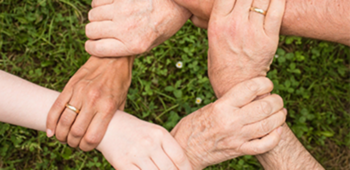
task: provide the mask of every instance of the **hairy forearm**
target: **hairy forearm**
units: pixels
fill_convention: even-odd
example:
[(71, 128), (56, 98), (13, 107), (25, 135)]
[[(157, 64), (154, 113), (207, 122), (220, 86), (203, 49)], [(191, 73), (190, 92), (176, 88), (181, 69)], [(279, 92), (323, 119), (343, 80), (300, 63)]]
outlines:
[(286, 170), (291, 169), (298, 170), (305, 169), (320, 170), (324, 169), (314, 158), (302, 145), (290, 129), (285, 123), (283, 126), (283, 131), (282, 138), (277, 147), (271, 151), (261, 155), (256, 156), (266, 170)]
[(323, 40), (331, 41), (341, 43), (350, 46), (350, 4), (350, 0), (287, 0), (286, 9), (282, 24), (281, 33), (285, 35), (292, 35), (305, 37)]

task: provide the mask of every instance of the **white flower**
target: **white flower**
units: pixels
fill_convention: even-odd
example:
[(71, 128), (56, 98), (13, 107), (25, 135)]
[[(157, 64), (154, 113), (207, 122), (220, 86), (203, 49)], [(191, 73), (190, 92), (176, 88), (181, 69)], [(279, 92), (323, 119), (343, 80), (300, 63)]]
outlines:
[(183, 67), (183, 63), (180, 61), (176, 63), (176, 67), (178, 68), (182, 68)]
[(197, 97), (195, 103), (197, 104), (201, 104), (202, 100), (201, 98)]
[(279, 56), (277, 54), (273, 57), (278, 58)]

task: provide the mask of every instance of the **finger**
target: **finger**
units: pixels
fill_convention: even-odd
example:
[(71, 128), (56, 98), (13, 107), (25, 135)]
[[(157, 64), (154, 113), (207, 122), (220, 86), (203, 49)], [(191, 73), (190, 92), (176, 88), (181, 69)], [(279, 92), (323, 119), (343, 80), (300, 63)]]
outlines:
[(135, 162), (135, 165), (141, 169), (142, 170), (158, 170), (158, 169), (154, 162), (149, 158), (145, 159), (139, 160)]
[(74, 147), (72, 148), (78, 147), (79, 144), (86, 132), (88, 127), (90, 124), (95, 114), (93, 108), (85, 107), (83, 107), (82, 110), (78, 116), (77, 116), (75, 121), (71, 128), (69, 133), (67, 142), (69, 146)]
[(111, 21), (100, 21), (98, 22), (92, 22), (86, 25), (86, 29), (85, 30), (86, 36), (90, 39), (94, 39), (113, 38), (117, 36), (118, 36), (119, 32), (116, 32), (120, 29), (114, 29), (119, 27), (113, 22)]
[(274, 37), (278, 38), (281, 26), (281, 24), (285, 9), (285, 5), (286, 1), (284, 0), (271, 0), (271, 2), (265, 18), (265, 31), (268, 36)]
[(273, 84), (268, 78), (264, 77), (257, 77), (259, 78), (254, 78), (243, 82), (238, 84), (231, 89), (224, 95), (222, 100), (229, 105), (235, 107), (241, 107), (249, 103), (254, 100), (257, 96), (271, 92), (273, 88)]
[(100, 39), (102, 40), (97, 40), (93, 41), (89, 40), (85, 43), (85, 50), (91, 55), (97, 57), (118, 57), (136, 55), (135, 53), (129, 52), (126, 46), (120, 41), (116, 39)]
[(164, 138), (162, 143), (162, 147), (165, 153), (171, 160), (178, 169), (188, 170), (193, 169), (190, 167), (192, 167), (186, 155), (181, 147), (171, 135), (169, 133), (169, 137)]
[[(68, 134), (71, 128), (71, 127), (75, 120), (78, 114), (79, 113), (77, 113), (70, 109), (66, 108), (61, 116), (57, 125), (56, 134), (56, 138), (61, 142), (62, 142), (66, 143), (67, 141)], [(73, 94), (73, 98), (72, 99), (68, 104), (80, 110), (81, 108), (81, 104), (80, 100), (76, 97), (74, 96), (77, 96)]]
[(151, 157), (152, 160), (155, 164), (159, 170), (177, 170), (176, 166), (173, 163), (169, 158), (164, 152), (156, 152), (158, 153), (154, 153)]
[(140, 168), (135, 165), (131, 164), (120, 163), (120, 162), (118, 163), (111, 163), (112, 166), (117, 170), (141, 170)]
[(124, 100), (120, 105), (118, 108), (118, 110), (123, 111), (124, 111), (124, 109), (126, 104), (126, 100)]
[(250, 135), (246, 137), (250, 140), (260, 138), (272, 132), (272, 131), (280, 126), (285, 123), (287, 113), (283, 110), (281, 110), (276, 113), (265, 119), (256, 123), (250, 125), (244, 126), (243, 130), (244, 134), (248, 134)]
[(239, 112), (240, 115), (243, 116), (243, 124), (251, 124), (262, 120), (265, 119), (283, 108), (284, 104), (283, 100), (279, 95), (273, 94), (259, 100), (257, 100), (243, 107)]
[(113, 116), (113, 114), (107, 114), (97, 113), (93, 118), (90, 125), (89, 125), (88, 129), (85, 134), (85, 135), (81, 141), (79, 146), (81, 150), (85, 151), (89, 151), (92, 150), (97, 147), (98, 144), (100, 143), (104, 136), (107, 129), (108, 125), (110, 121)]
[(113, 5), (104, 5), (102, 6), (96, 7), (90, 10), (88, 14), (88, 18), (90, 22), (99, 21), (112, 20), (113, 18), (113, 16), (111, 12), (111, 11), (115, 10), (113, 9)]
[[(265, 16), (262, 14), (252, 11), (250, 11), (249, 19), (250, 21), (253, 26), (259, 28), (257, 29), (262, 29), (264, 28), (264, 24)], [(252, 7), (253, 7), (267, 11), (268, 8), (270, 3), (270, 0), (254, 0)]]
[(248, 21), (249, 17), (249, 9), (251, 8), (253, 1), (254, 0), (237, 0), (237, 1), (232, 12), (232, 16), (236, 19), (239, 18), (243, 21)]
[[(214, 3), (213, 7), (212, 12), (213, 17), (220, 17), (229, 15), (232, 11), (235, 5), (236, 1), (236, 0), (216, 0)], [(238, 0), (239, 1), (241, 0)]]
[(93, 8), (105, 5), (112, 4), (114, 0), (93, 0), (91, 4), (92, 5), (92, 9)]
[(256, 139), (243, 144), (241, 147), (242, 152), (246, 155), (254, 155), (261, 154), (267, 152), (271, 150), (278, 145), (279, 142), (281, 138), (282, 128), (283, 127), (278, 127), (280, 128), (276, 129), (268, 135), (260, 139)]
[(201, 18), (194, 16), (192, 16), (191, 19), (192, 23), (196, 26), (200, 28), (207, 29), (208, 27), (208, 23), (209, 21), (201, 19)]
[(47, 130), (46, 129), (47, 135), (48, 137), (52, 137), (55, 133), (58, 121), (62, 113), (65, 109), (65, 106), (71, 98), (72, 94), (73, 93), (71, 88), (70, 87), (66, 87), (56, 100), (49, 112), (47, 118), (46, 126)]

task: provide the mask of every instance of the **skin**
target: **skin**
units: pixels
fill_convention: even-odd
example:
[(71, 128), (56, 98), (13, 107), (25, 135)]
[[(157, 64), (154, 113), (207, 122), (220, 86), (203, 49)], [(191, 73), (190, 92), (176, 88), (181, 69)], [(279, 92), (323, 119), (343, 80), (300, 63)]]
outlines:
[[(222, 15), (223, 11), (231, 11), (230, 5), (214, 6), (212, 15), (210, 21), (208, 34), (210, 47), (208, 52), (209, 56), (208, 60), (210, 81), (213, 85), (214, 90), (219, 97), (226, 94), (230, 88), (241, 81), (247, 80), (260, 75), (265, 75), (269, 65), (268, 63), (274, 54), (277, 48), (278, 38), (278, 29), (281, 22), (283, 11), (282, 11), (284, 4), (283, 0), (258, 0), (254, 1), (250, 0), (236, 0), (236, 4), (239, 8), (234, 7), (231, 17)], [(276, 148), (269, 152), (257, 156), (258, 160), (261, 162), (265, 169), (298, 169), (324, 169), (301, 144), (291, 131), (287, 125), (283, 125), (283, 132), (282, 139)], [(269, 6), (269, 10), (266, 17), (255, 12), (245, 12), (235, 15), (235, 10), (239, 11), (243, 7), (249, 8), (251, 6)], [(221, 30), (220, 34), (217, 33), (217, 30)], [(224, 37), (235, 37), (233, 38), (222, 38)], [(219, 0), (215, 4), (219, 4)], [(245, 3), (248, 3), (245, 7)], [(253, 3), (253, 5), (248, 4)], [(245, 67), (240, 67), (242, 65)]]
[[(207, 28), (209, 19), (213, 9), (214, 0), (175, 0), (175, 2), (168, 0), (164, 1), (156, 0), (129, 1), (99, 0), (92, 0), (92, 9), (89, 14), (89, 20), (91, 21), (86, 28), (86, 34), (90, 39), (86, 44), (86, 50), (91, 54), (98, 57), (114, 57), (127, 56), (144, 53), (163, 42), (179, 30), (186, 20), (190, 17), (195, 25), (203, 28)], [(281, 33), (285, 35), (293, 35), (331, 41), (340, 43), (350, 45), (350, 34), (347, 33), (350, 28), (350, 3), (346, 0), (287, 0), (285, 13), (281, 27)], [(71, 132), (67, 132), (68, 127), (74, 116), (71, 116), (63, 128), (58, 128), (60, 142), (67, 142), (72, 146), (77, 146), (80, 140), (83, 150), (90, 150), (97, 145), (101, 138), (96, 132), (86, 134), (82, 137), (83, 132), (87, 132), (89, 124), (81, 124), (72, 129), (81, 129)], [(52, 108), (50, 114), (53, 120), (48, 120), (48, 136), (52, 136), (56, 131), (56, 127), (59, 123), (56, 119), (63, 114), (68, 115), (67, 111), (63, 113), (65, 103), (62, 101), (57, 102), (57, 107)], [(99, 130), (103, 134), (111, 114), (114, 106), (111, 106), (106, 109), (96, 109), (96, 112), (103, 112), (106, 116), (97, 117), (93, 119), (94, 124), (103, 124)], [(234, 80), (225, 79), (234, 85), (246, 78), (258, 76), (266, 73), (251, 72), (242, 74), (245, 71), (243, 67), (236, 67), (235, 73), (241, 73), (241, 78)], [(270, 58), (261, 59), (264, 64), (248, 63), (244, 66), (250, 68), (257, 68), (256, 71), (268, 69), (267, 64)], [(87, 98), (91, 101), (95, 99), (84, 94), (77, 97), (77, 103), (81, 103)], [(111, 93), (105, 93), (106, 96), (114, 95), (121, 96), (127, 91), (125, 89)], [(225, 87), (214, 87), (217, 95), (220, 96), (221, 91), (225, 91)], [(124, 103), (122, 98), (117, 98), (113, 101), (109, 103)], [(93, 103), (96, 108), (104, 108), (102, 102)], [(64, 91), (63, 95), (69, 96), (71, 92)], [(74, 76), (75, 81), (79, 81), (79, 76)], [(128, 78), (120, 82), (129, 82)], [(92, 117), (94, 113), (90, 113), (87, 117)], [(259, 8), (268, 9), (266, 5)], [(233, 67), (238, 62), (232, 62)], [(212, 80), (214, 86), (217, 81)], [(78, 87), (72, 87), (71, 88), (78, 89)]]
[[(350, 36), (348, 32), (350, 29), (350, 11), (348, 10), (350, 7), (350, 2), (347, 0), (286, 0), (286, 8), (281, 27), (281, 34), (286, 35), (291, 35), (323, 40), (341, 43), (350, 46)], [(191, 19), (194, 24), (202, 28), (208, 28), (208, 24), (215, 0), (175, 0), (175, 2), (189, 10), (192, 14)], [(256, 6), (264, 10), (269, 9), (265, 7)]]
[[(206, 106), (200, 110), (193, 113), (187, 117), (201, 117), (201, 114), (211, 115), (212, 120), (230, 123), (225, 121), (228, 117), (235, 118), (231, 123), (231, 128), (236, 128), (237, 134), (225, 135), (225, 133), (219, 134), (224, 138), (216, 144), (217, 149), (224, 149), (234, 157), (246, 154), (255, 154), (265, 152), (275, 147), (279, 143), (282, 128), (278, 127), (285, 122), (286, 115), (281, 98), (276, 95), (267, 97), (248, 104), (252, 100), (258, 95), (272, 91), (272, 82), (266, 78), (260, 77), (242, 83), (231, 89), (228, 94), (214, 103)], [(97, 148), (113, 166), (114, 168), (122, 170), (145, 169), (162, 169), (166, 170), (179, 169), (192, 169), (191, 165), (180, 145), (175, 140), (164, 128), (138, 119), (122, 111), (117, 111), (112, 118), (111, 122), (103, 139)], [(0, 71), (0, 114), (0, 121), (38, 130), (41, 131), (45, 130), (47, 112), (60, 93), (39, 86), (2, 71)], [(178, 126), (172, 133), (177, 137)], [(194, 136), (193, 137), (194, 141), (201, 139)], [(219, 125), (215, 131), (220, 131)], [(269, 103), (266, 107), (263, 103)], [(196, 148), (187, 147), (190, 150)], [(226, 125), (226, 130), (230, 130)], [(198, 155), (198, 157), (203, 157), (203, 155)], [(194, 169), (199, 169), (195, 165)], [(211, 121), (208, 119), (207, 124)], [(213, 149), (212, 153), (216, 154)], [(227, 141), (230, 145), (226, 145)]]
[[(202, 169), (208, 166), (241, 156), (246, 155), (255, 155), (264, 153), (275, 147), (276, 142), (279, 143), (279, 136), (282, 132), (280, 126), (284, 123), (287, 112), (283, 107), (283, 100), (277, 95), (272, 95), (260, 100), (253, 101), (257, 96), (270, 92), (273, 88), (271, 81), (263, 77), (259, 77), (239, 84), (233, 88), (221, 98), (214, 103), (206, 106), (184, 118), (178, 123), (171, 133), (184, 149), (194, 169)], [(251, 129), (257, 129), (254, 131)], [(256, 114), (258, 112), (261, 114)]]
[[(163, 42), (177, 32), (190, 16), (188, 11), (171, 0), (156, 0), (126, 1), (96, 0), (92, 2), (93, 9), (89, 13), (89, 19), (91, 23), (87, 24), (86, 29), (86, 35), (92, 40), (86, 41), (86, 51), (92, 54), (97, 54), (104, 53), (102, 56), (98, 55), (92, 55), (99, 57), (113, 57), (118, 56), (118, 58), (94, 59), (96, 57), (91, 57), (89, 61), (72, 77), (50, 110), (47, 122), (47, 136), (51, 138), (54, 134), (58, 140), (63, 143), (67, 143), (73, 147), (79, 147), (84, 151), (88, 151), (93, 149), (100, 143), (108, 125), (113, 115), (117, 109), (123, 110), (125, 103), (126, 96), (131, 80), (131, 71), (134, 57), (117, 59), (123, 56), (129, 56), (139, 54), (149, 50)], [(79, 115), (64, 107), (67, 103), (82, 111)], [(108, 11), (118, 11), (113, 14)], [(110, 43), (113, 46), (105, 46)], [(143, 40), (147, 37), (147, 41)]]
[[(118, 110), (113, 116), (111, 122), (108, 126), (106, 133), (101, 142), (97, 147), (111, 164), (115, 169), (126, 170), (151, 169), (149, 170), (160, 169), (165, 169), (170, 170), (181, 169), (188, 170), (192, 169), (190, 164), (184, 152), (173, 137), (162, 127), (143, 121), (127, 113)], [(0, 121), (41, 131), (45, 131), (47, 113), (59, 94), (58, 92), (36, 85), (0, 70), (0, 101)]]
[[(55, 102), (49, 112), (47, 120), (47, 133), (50, 138), (55, 134), (57, 139), (63, 143), (67, 143), (72, 147), (79, 147), (84, 151), (89, 151), (95, 148), (101, 141), (114, 114), (118, 110), (123, 110), (125, 103), (128, 89), (131, 82), (131, 73), (134, 57), (114, 58), (103, 58), (91, 57), (75, 74), (69, 81), (65, 87), (62, 93)], [(65, 107), (66, 102), (80, 110), (79, 114)]]

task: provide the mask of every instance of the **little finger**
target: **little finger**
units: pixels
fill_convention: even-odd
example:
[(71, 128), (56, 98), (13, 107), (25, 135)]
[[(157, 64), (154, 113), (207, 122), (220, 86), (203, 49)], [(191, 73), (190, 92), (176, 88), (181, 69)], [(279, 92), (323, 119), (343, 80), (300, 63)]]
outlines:
[(253, 155), (262, 154), (271, 150), (276, 147), (281, 139), (282, 130), (283, 128), (281, 127), (279, 127), (266, 136), (260, 139), (256, 139), (243, 144), (240, 149), (243, 153), (243, 155)]
[(286, 119), (286, 115), (285, 109), (282, 109), (282, 110), (263, 120), (256, 123), (250, 125), (244, 126), (243, 131), (244, 132), (246, 132), (246, 134), (249, 134), (249, 139), (256, 139), (265, 136), (270, 133), (275, 129), (284, 124)]

